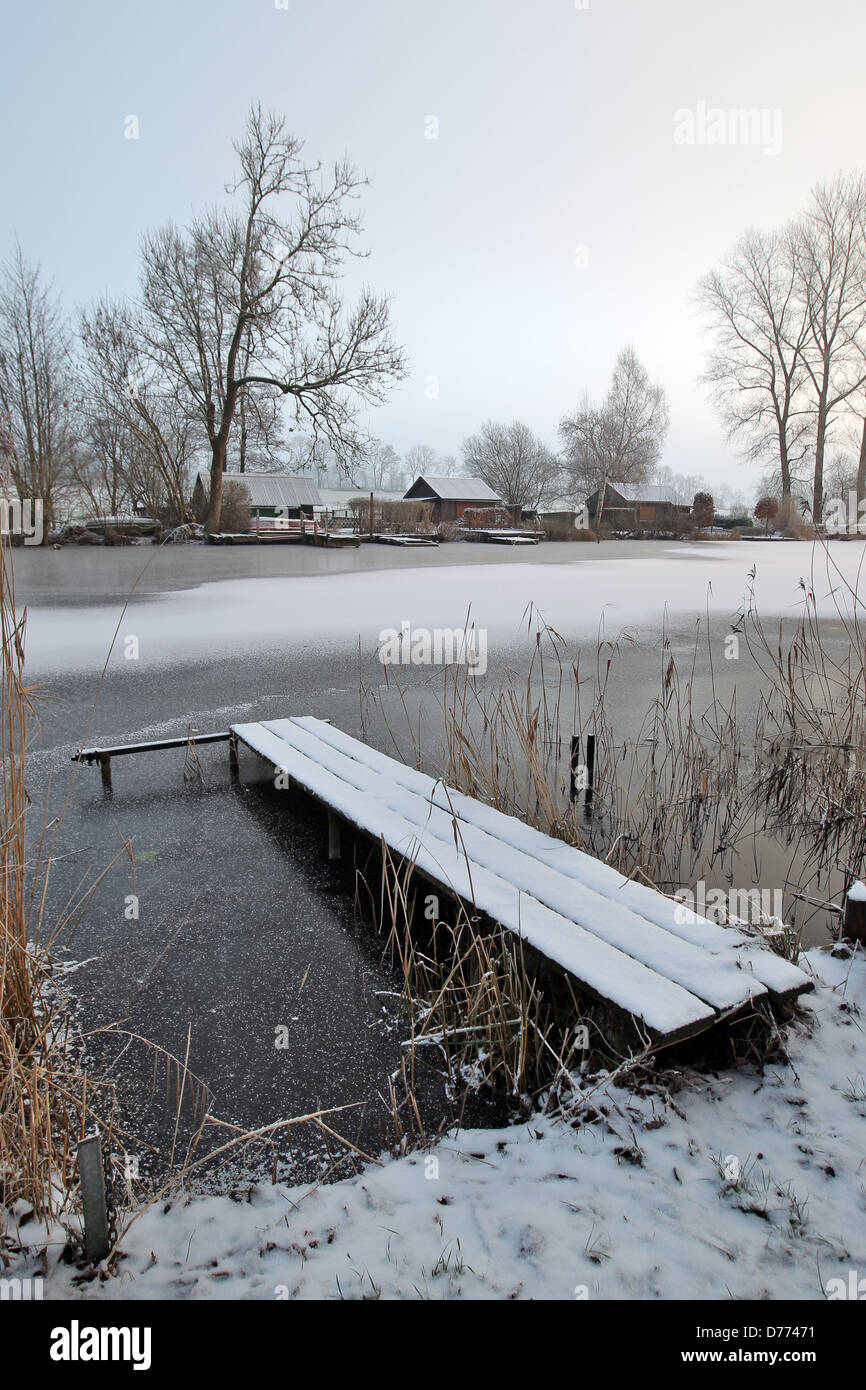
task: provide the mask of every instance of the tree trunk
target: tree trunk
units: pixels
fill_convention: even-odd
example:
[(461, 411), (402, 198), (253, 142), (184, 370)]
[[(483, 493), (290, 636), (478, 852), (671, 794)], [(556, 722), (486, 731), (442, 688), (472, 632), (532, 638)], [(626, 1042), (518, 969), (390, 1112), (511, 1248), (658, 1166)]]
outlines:
[(227, 452), (227, 441), (220, 434), (211, 440), (212, 458), (210, 473), (210, 490), (205, 529), (207, 535), (216, 534), (219, 530), (221, 516), (222, 496), (222, 484)]
[(863, 424), (856, 482), (856, 491), (858, 507), (858, 520), (860, 503), (866, 498), (866, 418), (864, 418)]
[(791, 494), (791, 488), (790, 467), (788, 455), (787, 441), (784, 434), (780, 434), (779, 446), (780, 448), (780, 463), (782, 490), (782, 497), (783, 503)]
[(823, 396), (819, 403), (816, 434), (815, 457), (815, 465), (813, 489), (812, 518), (814, 524), (820, 524), (823, 516), (824, 486), (824, 458), (827, 418), (826, 400)]

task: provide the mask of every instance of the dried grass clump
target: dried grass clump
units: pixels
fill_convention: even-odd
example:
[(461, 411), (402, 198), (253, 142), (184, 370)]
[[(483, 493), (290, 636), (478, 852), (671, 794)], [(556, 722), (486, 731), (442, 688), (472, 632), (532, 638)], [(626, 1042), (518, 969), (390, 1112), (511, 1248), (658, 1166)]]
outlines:
[(0, 544), (0, 639), (2, 643), (2, 670), (0, 674), (0, 737), (2, 816), (0, 827), (0, 1251), (4, 1240), (9, 1212), (15, 1203), (24, 1201), (38, 1220), (58, 1215), (68, 1203), (74, 1178), (75, 1146), (87, 1129), (101, 1123), (93, 1108), (109, 1111), (113, 1100), (111, 1088), (90, 1083), (71, 1055), (69, 1020), (62, 997), (54, 982), (42, 935), (50, 858), (46, 823), (32, 846), (28, 841), (28, 819), (31, 808), (25, 777), (28, 740), (35, 721), (35, 688), (25, 684), (23, 672), (26, 615), (15, 612), (11, 559), (5, 541)]

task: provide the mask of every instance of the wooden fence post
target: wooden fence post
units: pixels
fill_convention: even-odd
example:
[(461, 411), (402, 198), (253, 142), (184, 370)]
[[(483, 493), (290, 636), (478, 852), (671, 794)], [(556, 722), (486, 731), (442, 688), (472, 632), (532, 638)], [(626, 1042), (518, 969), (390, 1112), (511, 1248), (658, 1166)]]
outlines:
[(85, 1254), (88, 1261), (96, 1263), (106, 1257), (110, 1250), (108, 1206), (101, 1135), (97, 1134), (79, 1142), (77, 1149), (85, 1232)]
[(866, 885), (858, 881), (851, 886), (846, 895), (842, 933), (845, 938), (862, 943), (866, 947)]

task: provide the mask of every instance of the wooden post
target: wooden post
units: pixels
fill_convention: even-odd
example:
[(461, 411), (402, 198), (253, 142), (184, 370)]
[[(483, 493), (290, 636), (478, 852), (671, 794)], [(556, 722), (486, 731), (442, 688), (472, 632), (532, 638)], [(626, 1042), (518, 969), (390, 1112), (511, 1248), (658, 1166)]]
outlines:
[(340, 821), (335, 815), (328, 813), (328, 855), (329, 861), (338, 861), (341, 857), (341, 834)]
[(584, 797), (584, 809), (587, 816), (591, 815), (592, 809), (594, 786), (594, 772), (596, 735), (587, 735), (586, 767), (586, 787)]
[(112, 788), (110, 755), (102, 755), (99, 760), (100, 764), (102, 786), (110, 791)]
[(573, 803), (576, 799), (577, 792), (576, 779), (576, 773), (580, 763), (580, 741), (578, 736), (574, 735), (571, 738), (570, 763), (569, 794), (569, 800)]
[(370, 494), (369, 507), (369, 534), (371, 540), (374, 533), (374, 494), (371, 490)]
[(239, 758), (237, 737), (233, 734), (230, 734), (228, 741), (229, 760), (230, 770), (232, 778), (237, 778), (239, 771)]
[(850, 940), (857, 941), (866, 946), (866, 885), (858, 881), (853, 884), (846, 894), (842, 935)]
[(77, 1152), (85, 1230), (85, 1254), (88, 1261), (95, 1263), (105, 1258), (110, 1249), (108, 1213), (102, 1145), (101, 1137), (97, 1134), (79, 1142)]
[[(596, 740), (595, 735), (588, 735), (586, 742), (586, 760), (583, 766), (585, 774), (584, 785), (584, 806), (586, 814), (591, 814), (593, 797), (594, 781), (595, 748)], [(571, 741), (569, 795), (570, 801), (574, 802), (577, 798), (578, 787), (577, 774), (581, 767), (581, 758), (580, 741), (577, 736), (572, 736)]]

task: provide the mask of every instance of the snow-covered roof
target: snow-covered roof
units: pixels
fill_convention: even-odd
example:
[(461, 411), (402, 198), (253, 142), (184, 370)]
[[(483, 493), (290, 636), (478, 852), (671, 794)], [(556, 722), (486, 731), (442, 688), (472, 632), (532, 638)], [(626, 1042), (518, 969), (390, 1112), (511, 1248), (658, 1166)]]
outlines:
[[(318, 506), (322, 505), (319, 490), (311, 477), (281, 473), (225, 472), (222, 483), (236, 482), (241, 484), (247, 489), (252, 507), (283, 507)], [(208, 472), (200, 471), (198, 477), (205, 491), (209, 493), (210, 477)]]
[(373, 490), (375, 501), (398, 501), (403, 499), (403, 492), (391, 490), (356, 488), (345, 489), (320, 488), (321, 505), (328, 509), (347, 508), (354, 499), (363, 499), (369, 502), (369, 492)]
[(608, 485), (629, 502), (635, 503), (642, 502), (663, 502), (681, 505), (688, 505), (681, 503), (674, 489), (667, 485), (650, 483), (638, 485), (632, 485), (613, 481)]
[(496, 493), (479, 477), (445, 477), (429, 475), (418, 476), (409, 493), (423, 484), (429, 491), (426, 495), (443, 500), (488, 501), (496, 503), (500, 500)]

